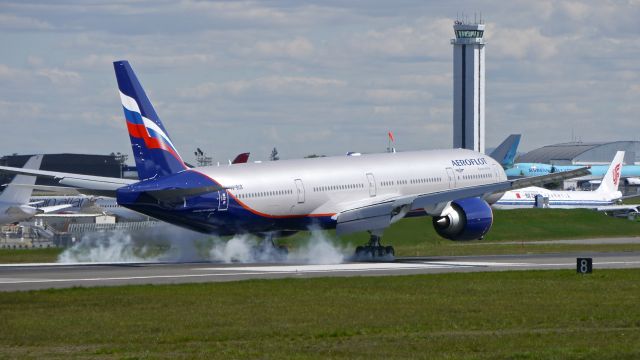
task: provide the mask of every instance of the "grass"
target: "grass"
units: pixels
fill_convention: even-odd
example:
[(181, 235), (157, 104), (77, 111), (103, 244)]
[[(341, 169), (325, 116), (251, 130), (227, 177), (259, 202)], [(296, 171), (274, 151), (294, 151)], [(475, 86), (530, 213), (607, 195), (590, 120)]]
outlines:
[[(541, 240), (587, 238), (610, 237), (629, 237), (640, 236), (640, 223), (619, 218), (610, 217), (595, 211), (580, 209), (573, 210), (551, 209), (521, 209), (523, 210), (494, 211), (494, 225), (483, 241), (456, 242), (443, 239), (436, 234), (428, 217), (404, 219), (394, 224), (385, 231), (383, 242), (395, 246), (397, 256), (471, 255), (541, 253), (576, 251), (640, 251), (640, 244), (569, 245), (559, 244), (535, 245), (527, 242)], [(0, 263), (49, 262), (55, 262), (62, 249), (7, 250), (0, 248)], [(328, 235), (346, 249), (368, 242), (368, 233), (352, 234), (338, 239), (331, 230)], [(309, 234), (304, 232), (292, 237), (281, 239), (280, 243), (295, 247), (308, 240)], [(518, 244), (499, 244), (508, 241), (522, 241)]]
[(36, 248), (32, 249), (0, 249), (0, 264), (11, 263), (31, 263), (54, 262), (63, 249), (53, 248)]
[(137, 286), (0, 293), (0, 358), (66, 358), (70, 357), (105, 358), (298, 358), (302, 359), (339, 358), (519, 359), (560, 358), (635, 359), (640, 357), (640, 270), (597, 270), (591, 275), (581, 276), (572, 271), (547, 271), (472, 273), (387, 277), (256, 280), (240, 282), (159, 286)]

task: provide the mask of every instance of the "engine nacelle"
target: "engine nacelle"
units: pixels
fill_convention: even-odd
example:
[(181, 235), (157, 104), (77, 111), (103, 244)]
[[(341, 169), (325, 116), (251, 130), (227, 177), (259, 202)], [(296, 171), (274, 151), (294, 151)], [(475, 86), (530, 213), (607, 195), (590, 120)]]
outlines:
[(479, 198), (468, 198), (454, 201), (442, 212), (441, 216), (433, 216), (433, 222), (434, 228), (439, 235), (447, 239), (457, 241), (464, 241), (480, 239), (488, 232), (492, 224), (493, 218), (491, 207), (483, 200)]

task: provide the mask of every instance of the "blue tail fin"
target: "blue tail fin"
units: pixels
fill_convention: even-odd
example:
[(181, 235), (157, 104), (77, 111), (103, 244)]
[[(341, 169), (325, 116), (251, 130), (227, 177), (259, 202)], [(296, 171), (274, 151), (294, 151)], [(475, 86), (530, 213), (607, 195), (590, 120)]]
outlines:
[(497, 161), (506, 169), (513, 167), (514, 160), (517, 153), (517, 149), (521, 138), (521, 134), (512, 134), (503, 141), (490, 155), (493, 159)]
[(172, 174), (187, 168), (170, 139), (164, 127), (142, 87), (128, 61), (115, 61), (114, 66), (127, 126), (129, 133), (139, 178), (142, 180)]

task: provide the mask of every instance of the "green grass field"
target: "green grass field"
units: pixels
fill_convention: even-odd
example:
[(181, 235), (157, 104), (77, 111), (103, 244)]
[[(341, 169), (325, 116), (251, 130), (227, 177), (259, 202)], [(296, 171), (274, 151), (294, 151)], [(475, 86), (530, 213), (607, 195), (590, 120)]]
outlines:
[[(540, 240), (610, 237), (627, 237), (640, 236), (640, 222), (606, 216), (601, 213), (589, 210), (533, 209), (494, 211), (494, 225), (484, 240), (468, 242), (454, 242), (439, 237), (434, 230), (429, 217), (405, 219), (395, 224), (385, 231), (383, 242), (394, 245), (397, 256), (438, 256), (504, 254), (541, 253), (575, 251), (640, 251), (640, 244), (576, 245), (537, 245), (528, 242)], [(0, 263), (55, 262), (61, 249), (0, 250)], [(368, 233), (359, 233), (337, 238), (334, 232), (328, 231), (327, 236), (342, 247), (351, 249), (368, 241)], [(294, 248), (308, 240), (309, 234), (304, 232), (289, 238), (282, 239), (280, 242)], [(507, 241), (522, 241), (518, 244), (499, 244)]]
[(597, 270), (591, 275), (577, 275), (574, 270), (478, 273), (386, 277), (262, 280), (222, 283), (158, 286), (138, 286), (0, 293), (0, 358), (190, 358), (194, 357), (278, 359), (282, 358), (319, 359), (329, 358), (528, 359), (548, 358), (565, 359), (640, 359), (640, 270)]

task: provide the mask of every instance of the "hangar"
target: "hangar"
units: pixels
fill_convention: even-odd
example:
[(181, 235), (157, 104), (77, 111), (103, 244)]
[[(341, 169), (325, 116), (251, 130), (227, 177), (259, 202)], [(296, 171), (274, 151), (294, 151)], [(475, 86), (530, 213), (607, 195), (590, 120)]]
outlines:
[(626, 152), (624, 162), (629, 165), (636, 164), (640, 164), (640, 141), (614, 141), (612, 142), (571, 142), (545, 146), (531, 151), (519, 157), (515, 162), (522, 163), (543, 163), (555, 165), (596, 165), (600, 164), (605, 165), (611, 162), (616, 152), (622, 150)]

